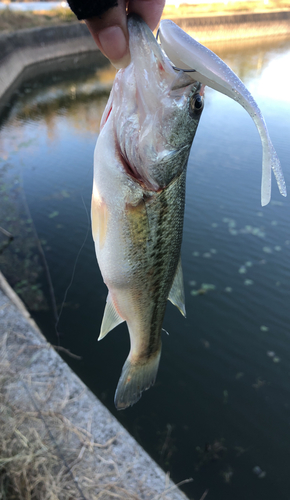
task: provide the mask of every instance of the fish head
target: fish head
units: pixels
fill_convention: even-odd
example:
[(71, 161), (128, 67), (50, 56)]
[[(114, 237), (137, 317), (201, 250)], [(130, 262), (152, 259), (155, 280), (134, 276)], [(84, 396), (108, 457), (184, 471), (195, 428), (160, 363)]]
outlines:
[(103, 120), (104, 125), (107, 119), (112, 120), (116, 143), (119, 148), (120, 156), (127, 173), (147, 189), (157, 191), (164, 188), (186, 167), (189, 153), (203, 108), (203, 99), (200, 82), (194, 80), (194, 73), (188, 74), (182, 71), (175, 71), (166, 55), (162, 51), (151, 30), (143, 20), (135, 15), (128, 19), (129, 40), (131, 56), (131, 64), (126, 68), (120, 70), (116, 76), (109, 105)]

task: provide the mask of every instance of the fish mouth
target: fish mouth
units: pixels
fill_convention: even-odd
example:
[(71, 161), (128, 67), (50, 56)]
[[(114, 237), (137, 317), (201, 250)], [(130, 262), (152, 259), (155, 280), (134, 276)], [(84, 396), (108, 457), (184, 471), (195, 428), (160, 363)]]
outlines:
[(172, 67), (171, 63), (162, 50), (149, 27), (140, 17), (133, 15), (128, 18), (129, 42), (131, 57), (131, 62), (129, 66), (118, 73), (116, 79), (113, 96), (115, 142), (120, 161), (125, 173), (145, 190), (157, 192), (165, 188), (170, 180), (166, 172), (168, 163), (179, 155), (186, 145), (184, 143), (176, 144), (171, 141), (173, 134), (172, 129), (181, 119), (177, 118), (188, 111), (188, 98), (199, 90), (201, 85), (192, 76), (181, 71), (176, 72)]

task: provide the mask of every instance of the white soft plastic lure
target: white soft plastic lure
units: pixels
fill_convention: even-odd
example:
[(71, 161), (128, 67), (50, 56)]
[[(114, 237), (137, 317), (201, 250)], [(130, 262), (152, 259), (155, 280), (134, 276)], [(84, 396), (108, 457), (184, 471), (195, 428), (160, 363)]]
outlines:
[(257, 128), (261, 139), (263, 151), (261, 193), (261, 204), (263, 206), (269, 203), (271, 196), (271, 169), (272, 167), (280, 192), (283, 196), (287, 196), (285, 183), (280, 163), (272, 143), (262, 114), (257, 104), (251, 94), (242, 82), (237, 76), (218, 56), (195, 40), (174, 23), (169, 20), (163, 20), (160, 25), (159, 34), (161, 46), (164, 51), (174, 65), (179, 68), (187, 70), (191, 69), (195, 69), (194, 77), (196, 80), (230, 97), (242, 105), (252, 118)]

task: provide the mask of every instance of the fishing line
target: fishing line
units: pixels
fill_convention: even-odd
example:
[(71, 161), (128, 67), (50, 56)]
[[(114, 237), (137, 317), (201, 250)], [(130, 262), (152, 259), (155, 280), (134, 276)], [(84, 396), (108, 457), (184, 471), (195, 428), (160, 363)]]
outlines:
[(86, 234), (83, 242), (77, 254), (74, 264), (71, 279), (69, 284), (66, 289), (60, 310), (57, 320), (55, 324), (55, 331), (58, 337), (58, 342), (59, 344), (60, 332), (58, 331), (58, 327), (59, 323), (63, 310), (67, 296), (68, 292), (72, 285), (74, 278), (76, 270), (76, 267), (81, 253), (84, 247), (87, 240), (90, 228), (90, 220), (87, 208), (82, 194), (81, 193), (81, 197), (84, 208), (86, 213), (88, 225), (87, 226)]
[[(179, 68), (173, 65), (170, 60), (170, 62), (172, 67), (175, 71), (182, 71), (186, 73), (195, 72), (197, 71), (194, 69), (185, 69)], [(158, 42), (159, 35), (160, 31), (160, 28), (158, 28), (156, 35), (156, 41)], [(161, 42), (159, 42), (159, 45), (162, 50), (168, 59), (169, 59), (167, 55), (163, 49), (162, 46)]]

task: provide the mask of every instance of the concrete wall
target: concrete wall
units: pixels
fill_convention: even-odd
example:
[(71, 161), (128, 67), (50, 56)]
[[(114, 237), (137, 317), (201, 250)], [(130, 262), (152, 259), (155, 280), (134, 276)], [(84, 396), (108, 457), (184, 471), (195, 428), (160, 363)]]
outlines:
[(10, 97), (14, 90), (20, 85), (23, 80), (32, 76), (38, 76), (44, 73), (49, 72), (65, 67), (71, 67), (78, 63), (78, 57), (85, 54), (93, 60), (101, 65), (107, 61), (98, 49), (89, 32), (84, 24), (76, 23), (69, 25), (62, 25), (53, 27), (29, 29), (7, 34), (0, 36), (0, 114), (4, 110), (8, 103)]
[(197, 40), (202, 43), (213, 41), (226, 40), (233, 40), (263, 37), (284, 36), (290, 35), (290, 11), (277, 11), (275, 12), (236, 14), (232, 14), (216, 16), (203, 16), (192, 18), (176, 18), (172, 20)]

